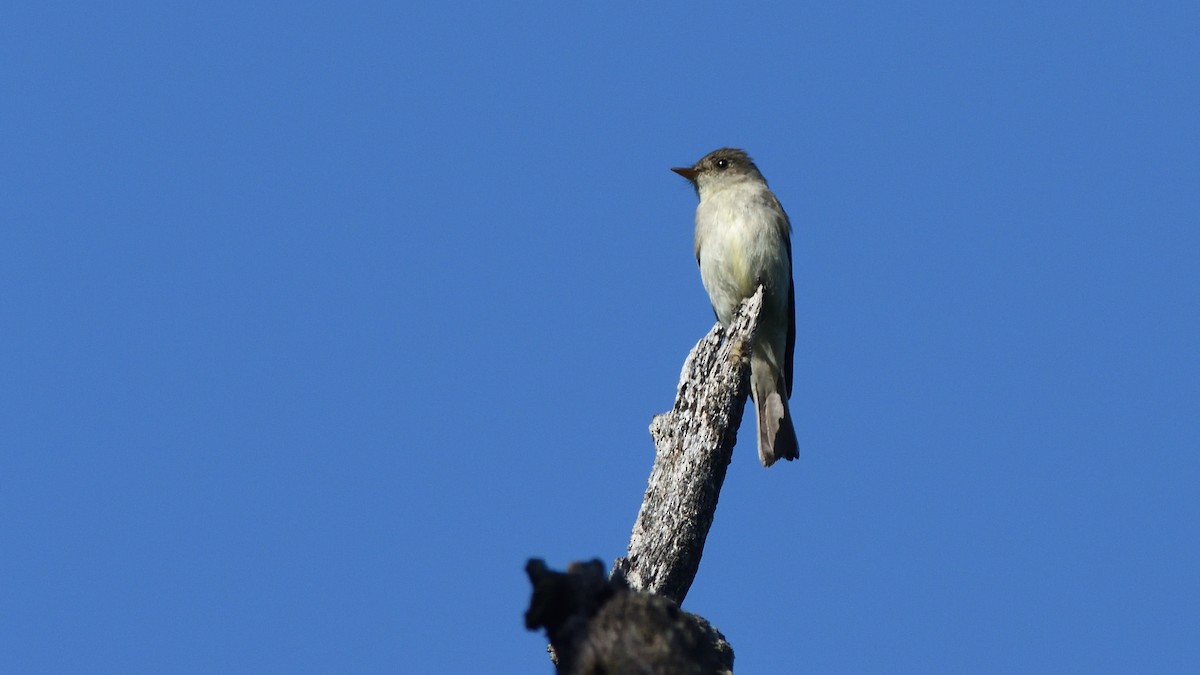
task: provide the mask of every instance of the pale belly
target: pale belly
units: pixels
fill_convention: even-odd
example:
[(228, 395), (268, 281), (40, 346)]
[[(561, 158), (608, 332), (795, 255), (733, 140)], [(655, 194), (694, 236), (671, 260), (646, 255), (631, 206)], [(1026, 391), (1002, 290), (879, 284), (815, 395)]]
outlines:
[(760, 281), (767, 285), (769, 295), (767, 299), (768, 309), (775, 309), (787, 300), (787, 288), (790, 283), (787, 250), (778, 227), (760, 217), (756, 218), (744, 210), (724, 210), (708, 212), (698, 211), (698, 226), (703, 218), (718, 218), (716, 227), (698, 227), (699, 261), (702, 280), (720, 321), (727, 326), (740, 301), (752, 295)]

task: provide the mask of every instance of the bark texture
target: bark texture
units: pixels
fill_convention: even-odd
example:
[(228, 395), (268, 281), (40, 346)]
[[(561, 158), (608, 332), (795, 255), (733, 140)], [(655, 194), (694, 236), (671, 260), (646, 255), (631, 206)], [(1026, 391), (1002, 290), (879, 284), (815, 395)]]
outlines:
[(609, 577), (599, 561), (572, 564), (565, 573), (550, 571), (541, 560), (530, 560), (526, 570), (534, 589), (526, 619), (528, 629), (544, 628), (551, 643), (551, 655), (560, 674), (731, 675), (734, 652), (721, 633), (703, 618), (680, 610), (698, 569), (749, 392), (750, 352), (762, 307), (763, 291), (761, 285), (755, 294), (743, 302), (727, 331), (718, 324), (694, 347), (684, 363), (673, 410), (656, 416), (649, 427), (657, 450), (645, 495), (634, 525), (627, 556), (617, 560)]
[(634, 590), (663, 595), (681, 604), (696, 575), (736, 439), (749, 390), (750, 350), (762, 307), (763, 291), (761, 285), (756, 293), (742, 303), (728, 331), (717, 325), (696, 346), (685, 361), (673, 410), (654, 417), (649, 429), (656, 446), (656, 455), (644, 499), (633, 528), (627, 556), (616, 561), (613, 572), (620, 572)]
[(731, 675), (733, 654), (724, 637), (702, 618), (682, 611), (674, 601), (658, 595), (632, 592), (619, 574), (609, 578), (600, 560), (571, 564), (565, 573), (550, 571), (540, 559), (529, 560), (526, 571), (533, 586), (533, 595), (524, 621), (530, 630), (544, 628), (550, 641), (557, 673), (564, 675)]

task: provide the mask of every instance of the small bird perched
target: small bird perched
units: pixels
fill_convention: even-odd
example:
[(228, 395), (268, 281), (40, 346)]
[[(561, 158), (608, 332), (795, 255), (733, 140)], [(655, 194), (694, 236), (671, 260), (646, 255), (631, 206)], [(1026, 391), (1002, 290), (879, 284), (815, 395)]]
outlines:
[(695, 218), (695, 251), (704, 286), (720, 323), (728, 328), (740, 303), (755, 293), (759, 284), (764, 285), (765, 293), (759, 329), (751, 350), (751, 395), (757, 409), (758, 453), (763, 466), (769, 467), (780, 458), (791, 460), (798, 458), (798, 444), (787, 403), (792, 390), (795, 335), (794, 293), (791, 268), (790, 222), (782, 206), (749, 156), (741, 149), (722, 148), (709, 153), (691, 167), (671, 169), (692, 182), (700, 199)]

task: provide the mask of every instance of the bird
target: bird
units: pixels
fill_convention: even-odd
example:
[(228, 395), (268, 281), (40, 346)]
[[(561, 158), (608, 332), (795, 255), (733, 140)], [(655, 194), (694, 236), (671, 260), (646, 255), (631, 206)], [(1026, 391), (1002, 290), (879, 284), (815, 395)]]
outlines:
[(792, 274), (791, 227), (789, 218), (761, 172), (744, 150), (726, 147), (711, 151), (692, 166), (670, 169), (690, 181), (700, 199), (695, 214), (695, 253), (703, 284), (719, 323), (728, 328), (741, 302), (755, 293), (761, 283), (765, 290), (759, 328), (751, 349), (751, 397), (756, 407), (758, 454), (763, 467), (769, 467), (779, 459), (793, 460), (799, 457), (798, 444), (788, 403), (792, 391), (795, 336), (795, 298)]

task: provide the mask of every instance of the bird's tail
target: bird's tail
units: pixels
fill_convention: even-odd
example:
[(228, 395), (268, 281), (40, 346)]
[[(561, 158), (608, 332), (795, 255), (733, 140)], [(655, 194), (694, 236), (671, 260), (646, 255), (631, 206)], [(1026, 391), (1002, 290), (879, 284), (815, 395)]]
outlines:
[(751, 380), (751, 391), (756, 407), (759, 457), (764, 467), (769, 467), (779, 459), (793, 460), (799, 458), (798, 443), (781, 379), (777, 376), (773, 368), (755, 368)]

